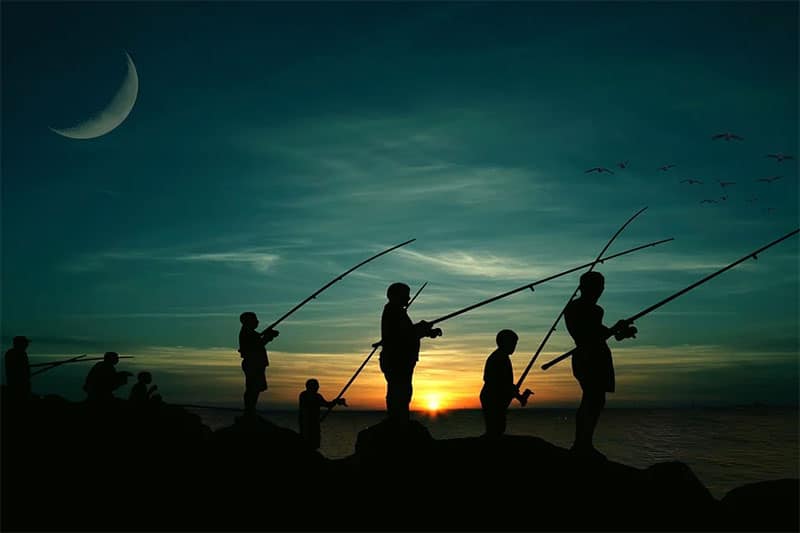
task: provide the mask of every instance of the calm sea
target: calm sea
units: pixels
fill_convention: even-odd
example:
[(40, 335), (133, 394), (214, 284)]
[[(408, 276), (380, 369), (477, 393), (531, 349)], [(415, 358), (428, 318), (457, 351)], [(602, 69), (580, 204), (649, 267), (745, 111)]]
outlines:
[[(727, 491), (746, 483), (790, 477), (800, 478), (800, 462), (798, 446), (798, 408), (747, 407), (740, 408), (650, 409), (608, 409), (604, 411), (595, 438), (596, 446), (614, 461), (642, 468), (658, 462), (677, 460), (687, 464), (716, 497), (721, 498)], [(548, 409), (510, 409), (507, 433), (514, 435), (533, 435), (565, 448), (571, 446), (574, 430), (574, 410)], [(353, 454), (358, 431), (382, 421), (384, 412), (351, 412), (341, 409), (332, 413), (323, 423), (321, 453), (332, 460)], [(477, 436), (485, 430), (480, 411), (462, 410), (430, 415), (416, 413), (412, 416), (427, 427), (434, 438), (441, 439)], [(199, 409), (195, 411), (212, 430), (232, 424), (237, 413)], [(297, 431), (296, 412), (269, 412), (262, 415), (277, 425)]]

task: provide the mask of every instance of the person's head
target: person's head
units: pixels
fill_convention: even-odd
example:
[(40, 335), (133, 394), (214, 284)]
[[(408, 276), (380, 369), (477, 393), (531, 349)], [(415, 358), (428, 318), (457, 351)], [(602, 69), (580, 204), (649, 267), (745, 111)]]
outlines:
[(504, 329), (497, 333), (496, 340), (497, 347), (503, 352), (510, 355), (514, 352), (518, 341), (518, 335), (513, 331), (509, 329)]
[(319, 389), (319, 383), (317, 379), (311, 378), (306, 381), (306, 390), (312, 392), (317, 392)]
[(240, 321), (242, 325), (248, 328), (253, 329), (257, 328), (259, 323), (256, 313), (251, 311), (247, 311), (240, 314)]
[(24, 336), (15, 336), (13, 339), (13, 347), (17, 349), (24, 350), (27, 348), (30, 343), (30, 339)]
[(140, 383), (146, 384), (150, 384), (152, 381), (152, 376), (150, 372), (144, 371), (142, 371), (137, 374), (137, 381)]
[(108, 351), (110, 352), (105, 352), (104, 357), (104, 361), (109, 363), (113, 365), (117, 364), (119, 360), (119, 354), (116, 352)]
[(408, 304), (410, 297), (410, 287), (404, 283), (397, 282), (390, 285), (387, 290), (387, 297), (390, 302), (394, 304), (405, 306)]
[(601, 273), (594, 271), (589, 271), (580, 276), (580, 280), (579, 287), (581, 291), (581, 296), (592, 300), (597, 301), (603, 292), (604, 288), (604, 278)]

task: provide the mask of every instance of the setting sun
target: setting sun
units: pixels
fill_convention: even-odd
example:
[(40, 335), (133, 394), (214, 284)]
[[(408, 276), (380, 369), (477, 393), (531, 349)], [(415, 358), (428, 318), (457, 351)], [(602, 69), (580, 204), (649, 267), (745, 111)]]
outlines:
[(426, 404), (427, 410), (435, 412), (441, 409), (442, 405), (442, 398), (441, 394), (435, 393), (430, 393), (427, 397)]

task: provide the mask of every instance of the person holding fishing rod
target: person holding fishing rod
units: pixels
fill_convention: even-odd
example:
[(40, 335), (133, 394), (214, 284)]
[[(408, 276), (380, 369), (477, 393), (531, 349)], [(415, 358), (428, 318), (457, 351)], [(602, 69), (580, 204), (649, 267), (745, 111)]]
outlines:
[(5, 370), (8, 399), (15, 402), (23, 402), (28, 400), (31, 395), (31, 376), (29, 360), (26, 350), (30, 343), (30, 339), (24, 336), (14, 336), (11, 348), (5, 352)]
[(239, 350), (242, 360), (241, 366), (245, 376), (244, 409), (245, 416), (253, 418), (256, 414), (256, 405), (260, 392), (267, 390), (266, 369), (269, 365), (268, 353), (265, 346), (280, 334), (270, 326), (260, 333), (256, 330), (259, 324), (258, 316), (250, 310), (239, 315), (242, 326), (239, 335)]
[(267, 390), (266, 371), (269, 362), (265, 345), (280, 334), (275, 328), (280, 323), (308, 303), (317, 298), (320, 294), (352, 272), (364, 265), (380, 257), (417, 240), (410, 239), (371, 256), (345, 271), (325, 284), (281, 316), (260, 333), (256, 331), (259, 322), (255, 313), (250, 311), (240, 314), (240, 320), (242, 327), (239, 334), (239, 352), (242, 358), (242, 368), (245, 374), (244, 414), (247, 419), (254, 419), (256, 415), (256, 405), (260, 392)]
[(604, 311), (597, 303), (604, 290), (604, 276), (596, 271), (588, 271), (581, 276), (579, 287), (581, 295), (567, 304), (564, 314), (566, 326), (577, 347), (572, 363), (573, 374), (581, 386), (582, 392), (581, 402), (576, 414), (575, 438), (571, 450), (579, 454), (602, 459), (606, 457), (593, 446), (593, 434), (606, 401), (606, 392), (615, 392), (615, 377), (611, 352), (606, 342), (613, 330), (616, 340), (635, 337), (637, 329), (624, 320), (620, 320), (611, 329), (602, 324)]
[(379, 357), (380, 367), (387, 383), (386, 396), (387, 415), (390, 420), (401, 422), (409, 420), (409, 407), (413, 393), (413, 372), (419, 357), (421, 337), (435, 338), (442, 335), (442, 330), (423, 320), (414, 324), (407, 313), (410, 297), (410, 287), (404, 283), (397, 282), (390, 285), (387, 290), (388, 301), (384, 307), (381, 319), (381, 329), (382, 349)]

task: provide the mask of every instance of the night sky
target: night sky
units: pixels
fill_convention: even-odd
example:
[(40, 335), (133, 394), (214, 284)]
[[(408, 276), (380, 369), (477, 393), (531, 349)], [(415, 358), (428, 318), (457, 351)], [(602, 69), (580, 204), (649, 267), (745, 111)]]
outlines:
[[(409, 311), (412, 320), (431, 319), (595, 258), (617, 228), (639, 208), (649, 208), (618, 237), (608, 253), (673, 236), (675, 241), (597, 266), (607, 279), (601, 300), (609, 326), (798, 227), (798, 4), (773, 2), (479, 3), (10, 3), (2, 3), (2, 343), (5, 351), (16, 334), (31, 337), (31, 362), (111, 350), (131, 356), (119, 369), (151, 371), (165, 401), (238, 406), (244, 388), (237, 343), (241, 311), (256, 311), (264, 327), (344, 270), (396, 243), (417, 240), (358, 269), (283, 322), (270, 349), (269, 390), (260, 396), (260, 408), (293, 408), (307, 378), (317, 377), (325, 397), (334, 397), (380, 338), (380, 317), (389, 283), (429, 284)], [(611, 344), (617, 373), (617, 390), (607, 406), (798, 404), (798, 240), (795, 236), (638, 321), (638, 338)], [(499, 329), (512, 328), (521, 338), (512, 360), (518, 375), (578, 283), (577, 273), (443, 322), (444, 337), (423, 340), (412, 407), (478, 407), (483, 365)], [(527, 408), (576, 405), (581, 394), (567, 361), (544, 373), (538, 366), (574, 346), (561, 324), (524, 384), (537, 392)], [(72, 140), (49, 130), (74, 124), (103, 108), (124, 78), (127, 51), (135, 62), (140, 85), (135, 107), (120, 127), (96, 139)], [(88, 364), (74, 364), (34, 377), (34, 391), (79, 399)], [(375, 356), (346, 394), (352, 409), (381, 409), (385, 385)], [(711, 139), (722, 132), (733, 132), (743, 140)], [(782, 162), (766, 156), (777, 152), (796, 157)], [(584, 172), (602, 166), (615, 173)]]

